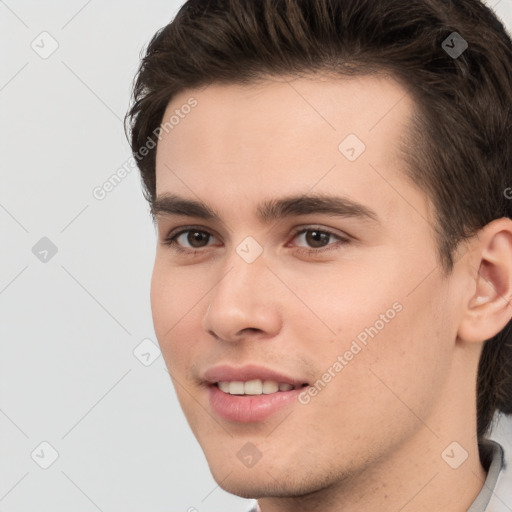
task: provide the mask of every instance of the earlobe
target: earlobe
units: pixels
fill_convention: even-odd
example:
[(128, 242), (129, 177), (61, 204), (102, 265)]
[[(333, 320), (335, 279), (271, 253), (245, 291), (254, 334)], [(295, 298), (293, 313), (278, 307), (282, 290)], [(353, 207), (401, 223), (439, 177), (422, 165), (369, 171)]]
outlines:
[(482, 342), (494, 336), (504, 328), (512, 317), (512, 220), (507, 217), (490, 222), (480, 231), (472, 251), (471, 263), (474, 276), (473, 293), (468, 302), (458, 332), (458, 338), (468, 342)]

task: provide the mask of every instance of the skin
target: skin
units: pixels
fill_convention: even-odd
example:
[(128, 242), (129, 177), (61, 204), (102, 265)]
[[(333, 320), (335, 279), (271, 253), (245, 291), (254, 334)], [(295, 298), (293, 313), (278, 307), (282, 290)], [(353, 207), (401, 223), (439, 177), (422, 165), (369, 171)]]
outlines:
[[(169, 103), (164, 120), (193, 95), (198, 106), (158, 142), (156, 163), (157, 195), (169, 193), (204, 202), (221, 216), (220, 222), (183, 216), (157, 215), (158, 241), (151, 288), (151, 301), (155, 331), (183, 411), (204, 452), (215, 480), (228, 492), (257, 499), (263, 512), (306, 511), (466, 511), (481, 489), (486, 475), (479, 461), (476, 434), (476, 374), (483, 341), (500, 331), (512, 316), (512, 309), (506, 300), (512, 293), (512, 221), (500, 218), (483, 228), (461, 251), (452, 275), (443, 275), (433, 235), (433, 212), (427, 196), (404, 176), (405, 165), (397, 146), (415, 106), (412, 99), (397, 81), (383, 75), (344, 79), (314, 76), (291, 80), (282, 78), (249, 85), (215, 85), (182, 92)], [(262, 422), (242, 424), (223, 420), (209, 406), (207, 389), (201, 382), (202, 373), (212, 365), (256, 363), (314, 383), (347, 351), (359, 333), (376, 322), (396, 302), (403, 308), (306, 406), (296, 402)], [(377, 213), (380, 222), (315, 213), (262, 223), (255, 214), (259, 202), (292, 194), (339, 194), (370, 207)], [(178, 253), (162, 242), (173, 229), (192, 225), (211, 235), (194, 253)], [(336, 237), (327, 238), (328, 251), (308, 254), (323, 248), (304, 235), (294, 236), (294, 228), (311, 226), (332, 231), (351, 240), (341, 245)], [(363, 154), (352, 163), (337, 148), (348, 133), (355, 133), (367, 146)], [(236, 247), (249, 235), (263, 247), (263, 253), (250, 265), (236, 253)], [(469, 454), (457, 470), (450, 467), (440, 455), (455, 441)], [(251, 469), (242, 464), (236, 453), (249, 441), (260, 450), (262, 457)], [(179, 238), (182, 250), (194, 250), (186, 235)]]

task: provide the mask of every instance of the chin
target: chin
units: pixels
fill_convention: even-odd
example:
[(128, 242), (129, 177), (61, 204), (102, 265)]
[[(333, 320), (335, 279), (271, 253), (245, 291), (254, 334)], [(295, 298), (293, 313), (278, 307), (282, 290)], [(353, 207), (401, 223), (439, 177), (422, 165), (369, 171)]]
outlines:
[(258, 499), (268, 497), (295, 497), (313, 494), (332, 483), (328, 477), (324, 481), (311, 475), (291, 475), (291, 471), (278, 471), (273, 468), (272, 470), (262, 465), (258, 468), (231, 468), (224, 464), (216, 468), (212, 463), (210, 470), (215, 481), (225, 491), (243, 498), (252, 499)]
[(285, 484), (278, 479), (277, 481), (267, 475), (267, 478), (255, 478), (249, 474), (244, 476), (231, 474), (229, 477), (223, 479), (213, 477), (220, 487), (227, 492), (247, 499), (258, 499), (266, 497), (290, 497), (302, 494), (302, 492), (289, 483)]

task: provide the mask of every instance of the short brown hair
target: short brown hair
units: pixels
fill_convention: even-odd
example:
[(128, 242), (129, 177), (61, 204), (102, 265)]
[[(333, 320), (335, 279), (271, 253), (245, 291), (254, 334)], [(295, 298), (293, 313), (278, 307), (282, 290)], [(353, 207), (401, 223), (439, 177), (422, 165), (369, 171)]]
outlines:
[[(155, 160), (156, 149), (151, 149), (142, 159), (138, 150), (150, 142), (156, 147), (158, 130), (168, 103), (181, 91), (214, 83), (246, 84), (274, 76), (297, 76), (327, 71), (339, 76), (388, 73), (401, 82), (414, 99), (416, 108), (407, 142), (403, 147), (408, 177), (426, 193), (434, 205), (439, 261), (447, 275), (452, 269), (456, 247), (494, 219), (511, 216), (511, 201), (504, 192), (512, 185), (512, 42), (503, 25), (481, 0), (190, 0), (182, 6), (174, 20), (156, 33), (147, 47), (134, 83), (133, 102), (126, 118), (132, 150), (138, 161), (146, 199), (152, 204), (156, 193)], [(510, 321), (504, 330), (485, 343), (479, 366), (477, 384), (477, 433), (480, 440), (488, 430), (496, 409), (512, 415), (512, 356), (511, 325)], [(455, 47), (454, 36), (469, 46), (459, 55), (451, 54), (446, 47)]]

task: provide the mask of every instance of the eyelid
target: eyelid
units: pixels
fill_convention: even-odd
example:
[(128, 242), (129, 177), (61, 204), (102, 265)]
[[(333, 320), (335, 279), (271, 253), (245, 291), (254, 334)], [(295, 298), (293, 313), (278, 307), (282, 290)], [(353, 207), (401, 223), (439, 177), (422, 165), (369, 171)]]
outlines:
[(317, 231), (329, 234), (339, 239), (353, 240), (350, 236), (344, 232), (339, 232), (336, 230), (319, 225), (311, 224), (307, 224), (293, 229), (292, 234), (292, 239), (299, 235), (305, 232), (310, 231)]
[[(314, 248), (303, 246), (295, 246), (297, 254), (305, 254), (309, 256), (322, 256), (329, 251), (333, 250), (337, 250), (342, 246), (349, 244), (354, 240), (351, 237), (345, 233), (341, 234), (331, 229), (320, 226), (310, 225), (295, 228), (293, 233), (292, 240), (306, 232), (311, 231), (317, 231), (336, 238), (336, 242), (327, 245), (319, 248)], [(288, 243), (286, 247), (290, 247)]]
[[(203, 227), (196, 225), (184, 225), (171, 230), (164, 238), (162, 243), (165, 245), (172, 246), (176, 251), (189, 252), (195, 252), (200, 251), (204, 248), (182, 248), (176, 243), (176, 239), (183, 234), (191, 231), (195, 231), (205, 233), (211, 237), (218, 239), (219, 238), (216, 234), (212, 233), (212, 229)], [(205, 248), (210, 246), (208, 244)], [(172, 244), (172, 239), (174, 239)]]
[[(332, 243), (320, 248), (310, 248), (302, 246), (296, 246), (299, 253), (304, 252), (311, 254), (316, 254), (320, 255), (329, 250), (336, 249), (340, 246), (351, 242), (354, 239), (349, 235), (343, 232), (339, 233), (332, 229), (324, 227), (320, 225), (307, 224), (293, 228), (290, 241), (294, 240), (298, 236), (309, 231), (318, 231), (329, 235), (338, 239), (337, 243)], [(201, 252), (208, 247), (210, 247), (210, 244), (199, 248), (182, 248), (177, 242), (178, 237), (188, 232), (193, 231), (201, 232), (215, 238), (219, 238), (216, 234), (212, 233), (212, 229), (196, 225), (184, 225), (176, 228), (170, 231), (164, 238), (163, 244), (169, 246), (178, 253), (184, 253), (195, 254)], [(290, 247), (289, 242), (287, 242), (286, 247)]]

